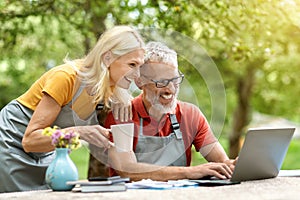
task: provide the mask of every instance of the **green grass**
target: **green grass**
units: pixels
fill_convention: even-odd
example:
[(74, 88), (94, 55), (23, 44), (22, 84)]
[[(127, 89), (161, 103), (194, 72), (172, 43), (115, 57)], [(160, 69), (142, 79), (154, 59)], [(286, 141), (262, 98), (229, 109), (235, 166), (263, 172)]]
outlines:
[(89, 158), (89, 151), (87, 147), (85, 146), (83, 146), (77, 149), (72, 151), (70, 155), (71, 160), (72, 159), (76, 166), (78, 170), (79, 175), (79, 179), (87, 179), (88, 166)]
[(283, 163), (282, 169), (300, 169), (300, 159), (299, 154), (300, 144), (300, 140), (298, 139), (293, 139), (290, 145), (285, 159)]
[[(82, 147), (78, 149), (73, 151), (70, 155), (71, 158), (74, 162), (77, 167), (79, 174), (79, 179), (86, 179), (87, 177), (88, 168), (89, 156), (89, 151), (87, 147), (86, 146), (82, 146)], [(290, 145), (286, 156), (283, 164), (282, 169), (300, 169), (300, 158), (299, 154), (300, 144), (300, 140), (298, 139), (293, 139)], [(198, 165), (206, 162), (206, 160), (201, 156), (199, 152), (196, 152), (193, 148), (192, 161), (191, 165), (193, 166)], [(228, 153), (228, 141), (224, 138), (220, 138), (220, 142), (224, 148), (227, 153)]]

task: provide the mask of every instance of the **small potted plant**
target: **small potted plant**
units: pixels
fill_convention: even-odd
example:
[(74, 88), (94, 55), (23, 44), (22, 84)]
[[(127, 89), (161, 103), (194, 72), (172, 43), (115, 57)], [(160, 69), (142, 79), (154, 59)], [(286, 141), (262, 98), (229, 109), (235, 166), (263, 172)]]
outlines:
[(52, 127), (54, 128), (49, 127), (45, 128), (42, 133), (43, 135), (51, 137), (52, 145), (56, 146), (55, 147), (55, 153), (56, 155), (54, 160), (50, 164), (47, 169), (45, 178), (48, 185), (52, 190), (57, 191), (66, 191), (70, 190), (74, 187), (66, 184), (67, 181), (74, 181), (78, 180), (78, 171), (75, 165), (71, 159), (70, 160), (69, 153), (73, 150), (78, 149), (81, 145), (78, 132), (72, 131), (67, 132), (63, 130), (56, 126)]

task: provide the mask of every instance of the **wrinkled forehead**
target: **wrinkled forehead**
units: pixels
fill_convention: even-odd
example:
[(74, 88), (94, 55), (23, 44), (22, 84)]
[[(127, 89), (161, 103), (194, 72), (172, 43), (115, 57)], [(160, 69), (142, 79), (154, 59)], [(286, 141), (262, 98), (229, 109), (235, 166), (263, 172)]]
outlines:
[(143, 76), (149, 77), (154, 79), (158, 79), (171, 78), (177, 76), (178, 76), (178, 67), (171, 65), (163, 63), (157, 62), (147, 62), (143, 64), (140, 69), (140, 74)]

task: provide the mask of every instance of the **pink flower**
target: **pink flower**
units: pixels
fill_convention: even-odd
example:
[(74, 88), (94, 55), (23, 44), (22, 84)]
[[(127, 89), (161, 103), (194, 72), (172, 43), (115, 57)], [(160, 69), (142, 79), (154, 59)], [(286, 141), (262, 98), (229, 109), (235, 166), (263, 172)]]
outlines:
[(79, 148), (81, 145), (79, 138), (79, 134), (78, 133), (74, 131), (66, 132), (65, 131), (60, 129), (56, 126), (53, 128), (48, 127), (43, 130), (42, 134), (48, 136), (50, 136), (52, 141), (51, 140), (51, 144), (58, 148), (69, 148), (70, 150)]

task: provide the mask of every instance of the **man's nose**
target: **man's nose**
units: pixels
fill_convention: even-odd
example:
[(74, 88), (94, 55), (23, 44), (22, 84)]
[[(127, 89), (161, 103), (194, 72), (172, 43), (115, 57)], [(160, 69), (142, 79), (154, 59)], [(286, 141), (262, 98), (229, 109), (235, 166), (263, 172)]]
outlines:
[(179, 86), (176, 86), (171, 80), (168, 85), (165, 87), (167, 88), (172, 92), (174, 93), (178, 87)]

